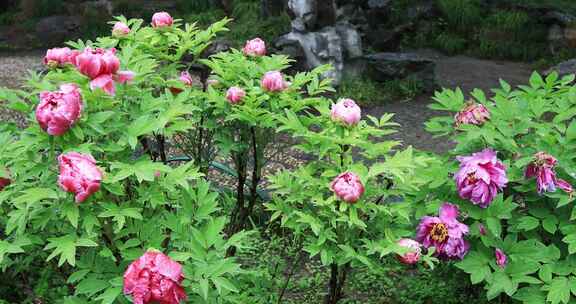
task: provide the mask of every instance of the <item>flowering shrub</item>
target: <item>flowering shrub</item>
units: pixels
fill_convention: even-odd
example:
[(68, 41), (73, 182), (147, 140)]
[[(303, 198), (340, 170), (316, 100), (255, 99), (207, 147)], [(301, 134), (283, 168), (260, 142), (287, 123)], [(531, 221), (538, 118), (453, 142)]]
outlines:
[[(49, 69), (44, 75), (32, 74), (25, 90), (1, 90), (0, 99), (10, 101), (10, 107), (26, 114), (28, 127), (21, 130), (5, 123), (0, 126), (0, 261), (5, 282), (30, 275), (38, 265), (64, 276), (68, 288), (63, 295), (68, 303), (128, 303), (128, 297), (135, 303), (178, 303), (187, 297), (192, 303), (224, 302), (237, 291), (234, 276), (239, 273), (239, 265), (225, 255), (228, 248), (238, 245), (240, 235), (223, 238), (226, 218), (219, 213), (219, 205), (224, 199), (211, 189), (193, 162), (169, 167), (167, 160), (168, 149), (162, 145), (172, 137), (195, 127), (194, 122), (187, 119), (199, 109), (194, 105), (205, 96), (201, 89), (175, 84), (172, 77), (187, 69), (181, 58), (188, 53), (195, 63), (216, 33), (225, 30), (226, 19), (205, 30), (200, 30), (191, 25), (180, 26), (179, 21), (163, 14), (153, 20), (154, 27), (142, 26), (143, 21), (119, 19), (112, 36), (99, 38), (96, 42), (74, 42), (67, 48), (49, 50), (44, 62)], [(177, 85), (182, 91), (176, 96), (169, 89)]]
[[(420, 258), (418, 242), (398, 241), (403, 237), (411, 235), (412, 211), (411, 199), (404, 194), (413, 192), (428, 179), (417, 176), (416, 171), (430, 161), (428, 157), (414, 155), (412, 149), (397, 150), (398, 142), (384, 140), (385, 136), (394, 132), (395, 123), (391, 122), (392, 114), (387, 114), (379, 119), (369, 116), (367, 121), (360, 120), (360, 109), (352, 99), (342, 100), (331, 106), (329, 101), (321, 99), (312, 111), (298, 115), (286, 109), (280, 129), (294, 135), (299, 141), (297, 148), (312, 156), (312, 161), (292, 171), (283, 171), (272, 178), (273, 200), (265, 206), (272, 214), (272, 220), (279, 220), (282, 226), (288, 228), (299, 238), (304, 250), (312, 257), (319, 257), (322, 264), (331, 271), (325, 303), (336, 303), (343, 298), (347, 275), (355, 266), (364, 265), (375, 271), (381, 271), (380, 258), (393, 253), (401, 255), (400, 260), (410, 264), (416, 263)], [(364, 165), (358, 158), (366, 159), (371, 165)], [(425, 256), (426, 261), (431, 262), (430, 256)]]
[[(457, 113), (446, 117), (437, 117), (427, 123), (428, 130), (438, 135), (446, 135), (457, 144), (451, 154), (460, 164), (454, 161), (430, 167), (422, 173), (435, 179), (421, 196), (426, 203), (419, 208), (418, 214), (432, 213), (443, 201), (459, 205), (460, 220), (470, 227), (468, 235), (461, 230), (467, 249), (458, 253), (456, 266), (469, 273), (473, 284), (484, 283), (489, 300), (504, 294), (523, 303), (571, 303), (575, 300), (573, 267), (576, 248), (576, 226), (572, 221), (575, 216), (572, 185), (575, 171), (575, 158), (571, 152), (575, 147), (576, 129), (573, 76), (558, 79), (557, 74), (551, 74), (544, 79), (536, 73), (531, 77), (529, 86), (521, 86), (515, 91), (502, 80), (500, 89), (493, 90), (494, 96), (488, 99), (480, 89), (472, 92), (472, 101), (466, 102), (461, 90), (445, 90), (436, 94), (432, 108)], [(438, 253), (442, 251), (440, 245), (431, 242), (423, 247), (435, 246)], [(432, 231), (429, 236), (440, 238), (441, 234)], [(448, 226), (448, 238), (454, 237)], [(445, 177), (453, 174), (455, 179)]]

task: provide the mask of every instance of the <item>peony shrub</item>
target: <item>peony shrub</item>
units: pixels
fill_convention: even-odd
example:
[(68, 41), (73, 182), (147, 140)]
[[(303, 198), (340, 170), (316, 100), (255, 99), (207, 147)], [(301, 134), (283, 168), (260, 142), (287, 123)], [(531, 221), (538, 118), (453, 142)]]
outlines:
[(428, 182), (427, 177), (422, 178), (417, 173), (420, 168), (428, 165), (434, 159), (416, 153), (409, 147), (401, 150), (399, 142), (387, 140), (385, 136), (395, 132), (391, 114), (386, 114), (379, 118), (369, 116), (361, 121), (361, 110), (353, 100), (347, 99), (332, 103), (322, 97), (312, 111), (302, 113), (286, 110), (281, 119), (281, 130), (293, 135), (297, 140), (296, 148), (310, 155), (311, 161), (293, 170), (284, 170), (271, 178), (273, 194), (272, 201), (265, 205), (271, 213), (271, 220), (277, 222), (281, 227), (289, 229), (310, 257), (319, 259), (325, 271), (330, 273), (324, 303), (332, 304), (346, 298), (347, 278), (352, 270), (361, 266), (376, 272), (385, 272), (381, 259), (388, 255), (397, 257), (401, 263), (415, 264), (421, 261), (431, 264), (434, 258), (420, 253), (420, 243), (406, 238), (412, 235), (413, 204), (412, 197), (405, 194), (417, 192), (418, 187)]
[[(421, 173), (434, 179), (420, 195), (422, 203), (417, 213), (424, 217), (423, 222), (429, 222), (425, 217), (445, 202), (449, 202), (461, 212), (454, 217), (468, 227), (467, 233), (458, 233), (468, 245), (462, 248), (455, 257), (455, 265), (470, 275), (471, 282), (485, 286), (488, 298), (513, 299), (521, 303), (571, 303), (576, 301), (574, 285), (574, 267), (576, 248), (576, 227), (573, 222), (575, 215), (573, 188), (575, 169), (575, 157), (571, 152), (576, 146), (576, 129), (573, 75), (560, 78), (554, 72), (545, 78), (534, 72), (528, 85), (513, 89), (505, 82), (501, 80), (501, 88), (495, 89), (489, 99), (482, 90), (474, 90), (468, 102), (460, 89), (437, 92), (432, 109), (450, 112), (448, 116), (434, 118), (426, 124), (428, 131), (456, 142), (443, 165), (431, 166)], [(434, 243), (434, 237), (442, 234), (431, 232), (430, 248), (435, 247), (436, 256), (446, 259), (451, 257), (442, 255), (442, 245)], [(447, 224), (449, 238), (455, 237)]]
[[(217, 33), (225, 30), (226, 19), (203, 31), (190, 24), (184, 25), (163, 13), (155, 17), (151, 26), (143, 26), (144, 20), (118, 18), (110, 36), (93, 41), (70, 42), (68, 47), (48, 50), (44, 62), (48, 71), (30, 76), (25, 90), (0, 89), (0, 99), (9, 101), (9, 108), (22, 112), (27, 118), (27, 125), (23, 130), (5, 122), (0, 126), (0, 264), (5, 282), (33, 276), (37, 268), (46, 269), (65, 282), (60, 301), (64, 303), (184, 303), (184, 299), (196, 303), (212, 303), (230, 301), (238, 291), (235, 276), (240, 273), (240, 267), (233, 258), (226, 258), (226, 250), (239, 244), (243, 235), (224, 235), (227, 219), (219, 206), (227, 199), (215, 192), (194, 162), (168, 163), (172, 138), (196, 127), (189, 117), (200, 111), (196, 104), (207, 97), (202, 88), (174, 84), (182, 90), (178, 95), (172, 94), (173, 78), (198, 60)], [(191, 62), (182, 61), (185, 55), (192, 56)]]

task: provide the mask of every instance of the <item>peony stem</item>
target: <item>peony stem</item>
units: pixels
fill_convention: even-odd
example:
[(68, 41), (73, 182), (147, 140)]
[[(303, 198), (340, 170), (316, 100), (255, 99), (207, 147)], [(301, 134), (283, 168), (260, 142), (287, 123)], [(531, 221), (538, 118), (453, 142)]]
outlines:
[(53, 161), (55, 154), (55, 145), (54, 136), (49, 136), (50, 151), (49, 152), (49, 162)]

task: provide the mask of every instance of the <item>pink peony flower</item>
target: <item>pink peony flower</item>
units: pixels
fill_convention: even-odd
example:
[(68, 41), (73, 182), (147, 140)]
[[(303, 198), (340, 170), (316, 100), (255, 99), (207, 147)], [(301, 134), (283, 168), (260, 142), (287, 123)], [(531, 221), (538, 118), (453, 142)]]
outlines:
[(278, 71), (271, 71), (266, 73), (263, 77), (261, 81), (261, 86), (265, 91), (272, 92), (277, 92), (285, 90), (288, 86), (288, 83), (284, 81), (284, 79), (282, 73)]
[(78, 203), (85, 201), (88, 197), (99, 190), (102, 177), (102, 173), (96, 165), (96, 162), (92, 156), (88, 154), (83, 154), (75, 152), (70, 152), (65, 154), (61, 154), (58, 158), (60, 174), (59, 173), (58, 182), (60, 187), (64, 190), (75, 194), (75, 201)]
[(471, 156), (457, 157), (460, 162), (460, 168), (455, 177), (459, 194), (461, 198), (470, 200), (474, 204), (478, 205), (482, 208), (488, 207), (498, 192), (502, 190), (506, 185), (508, 181), (506, 174), (506, 170), (502, 162), (497, 159), (496, 152), (490, 149), (486, 149), (481, 152), (475, 153)]
[(83, 107), (82, 98), (79, 89), (73, 84), (64, 84), (60, 86), (60, 91), (50, 92), (47, 91), (40, 93), (40, 102), (36, 109), (35, 115), (40, 127), (50, 135), (55, 136), (63, 135), (80, 117)]
[(568, 193), (572, 193), (572, 186), (567, 182), (561, 179), (557, 179), (554, 169), (557, 161), (553, 156), (543, 152), (539, 152), (534, 155), (534, 159), (527, 167), (525, 171), (525, 177), (528, 178), (536, 177), (537, 189), (539, 193), (546, 192), (554, 192), (557, 186), (558, 187)]
[(507, 264), (507, 258), (506, 254), (500, 249), (498, 247), (495, 251), (496, 264), (501, 268), (504, 268)]
[(130, 29), (125, 23), (121, 22), (116, 22), (112, 30), (112, 35), (118, 37), (122, 37), (127, 35), (130, 33)]
[(460, 223), (457, 219), (459, 211), (457, 206), (449, 203), (444, 203), (439, 211), (439, 217), (426, 216), (422, 218), (417, 228), (417, 233), (416, 240), (420, 242), (425, 248), (435, 247), (435, 255), (442, 258), (449, 259), (462, 259), (467, 253), (469, 249), (469, 243), (464, 239), (464, 235), (468, 234), (469, 229), (467, 225)]
[[(181, 82), (186, 86), (191, 87), (193, 83), (193, 80), (191, 76), (188, 71), (182, 71), (180, 75), (179, 80)], [(183, 91), (182, 90), (182, 89), (175, 87), (171, 87), (170, 90), (173, 94), (178, 94)]]
[(172, 26), (173, 22), (173, 18), (166, 12), (156, 12), (152, 17), (152, 27), (156, 28), (167, 27)]
[(350, 99), (340, 99), (337, 103), (332, 105), (331, 112), (331, 117), (333, 121), (338, 121), (348, 126), (354, 126), (360, 121), (361, 117), (361, 111), (360, 107), (356, 104), (354, 100)]
[(109, 95), (115, 95), (115, 82), (126, 83), (134, 78), (134, 73), (130, 71), (119, 71), (120, 61), (115, 54), (117, 50), (113, 48), (108, 50), (87, 48), (76, 57), (75, 64), (79, 71), (81, 73), (87, 76), (91, 79), (90, 88), (95, 91), (98, 88), (102, 89)]
[(469, 102), (464, 109), (457, 113), (454, 118), (456, 127), (461, 126), (459, 125), (466, 124), (481, 125), (485, 122), (490, 119), (490, 113), (487, 108), (483, 105), (472, 102)]
[(230, 87), (227, 91), (226, 97), (231, 104), (236, 104), (240, 103), (243, 98), (244, 98), (246, 94), (244, 90), (241, 88), (233, 86), (234, 87)]
[(260, 38), (256, 38), (246, 42), (245, 46), (243, 48), (243, 53), (247, 56), (253, 56), (253, 57), (266, 55), (266, 46), (265, 42), (261, 39)]
[(402, 263), (410, 265), (415, 264), (419, 261), (421, 252), (420, 243), (414, 240), (406, 238), (398, 240), (398, 245), (405, 248), (410, 250), (402, 255), (397, 255), (398, 260)]
[(365, 189), (359, 177), (355, 173), (351, 172), (344, 172), (339, 175), (331, 182), (330, 187), (331, 191), (333, 191), (339, 199), (349, 203), (354, 203), (358, 201), (363, 194)]
[(134, 304), (146, 304), (150, 303), (169, 304), (177, 304), (187, 299), (187, 295), (181, 285), (183, 278), (181, 265), (162, 253), (155, 251), (148, 251), (142, 256), (130, 264), (123, 276), (124, 280), (123, 289), (124, 294), (132, 296)]
[(72, 59), (73, 61), (77, 53), (69, 48), (65, 47), (63, 48), (58, 48), (48, 49), (43, 61), (44, 64), (52, 68), (61, 67), (69, 63), (73, 63)]

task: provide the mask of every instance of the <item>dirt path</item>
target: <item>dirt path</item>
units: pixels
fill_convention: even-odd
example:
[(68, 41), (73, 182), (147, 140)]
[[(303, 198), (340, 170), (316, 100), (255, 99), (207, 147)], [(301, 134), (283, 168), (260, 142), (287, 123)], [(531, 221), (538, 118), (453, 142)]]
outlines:
[[(499, 78), (503, 79), (513, 86), (519, 85), (527, 82), (532, 72), (530, 65), (521, 63), (477, 59), (465, 56), (446, 57), (438, 55), (433, 55), (437, 61), (436, 74), (440, 87), (453, 89), (459, 86), (466, 94), (475, 88), (483, 89), (489, 97), (490, 89), (499, 87)], [(423, 95), (409, 101), (391, 103), (371, 108), (365, 109), (365, 113), (378, 117), (384, 113), (395, 113), (395, 121), (401, 124), (401, 132), (391, 136), (395, 139), (403, 141), (405, 145), (411, 145), (419, 149), (441, 153), (449, 150), (453, 145), (442, 138), (434, 138), (424, 130), (424, 123), (432, 117), (438, 115), (445, 115), (445, 113), (429, 109), (428, 105), (433, 102), (430, 95)]]

